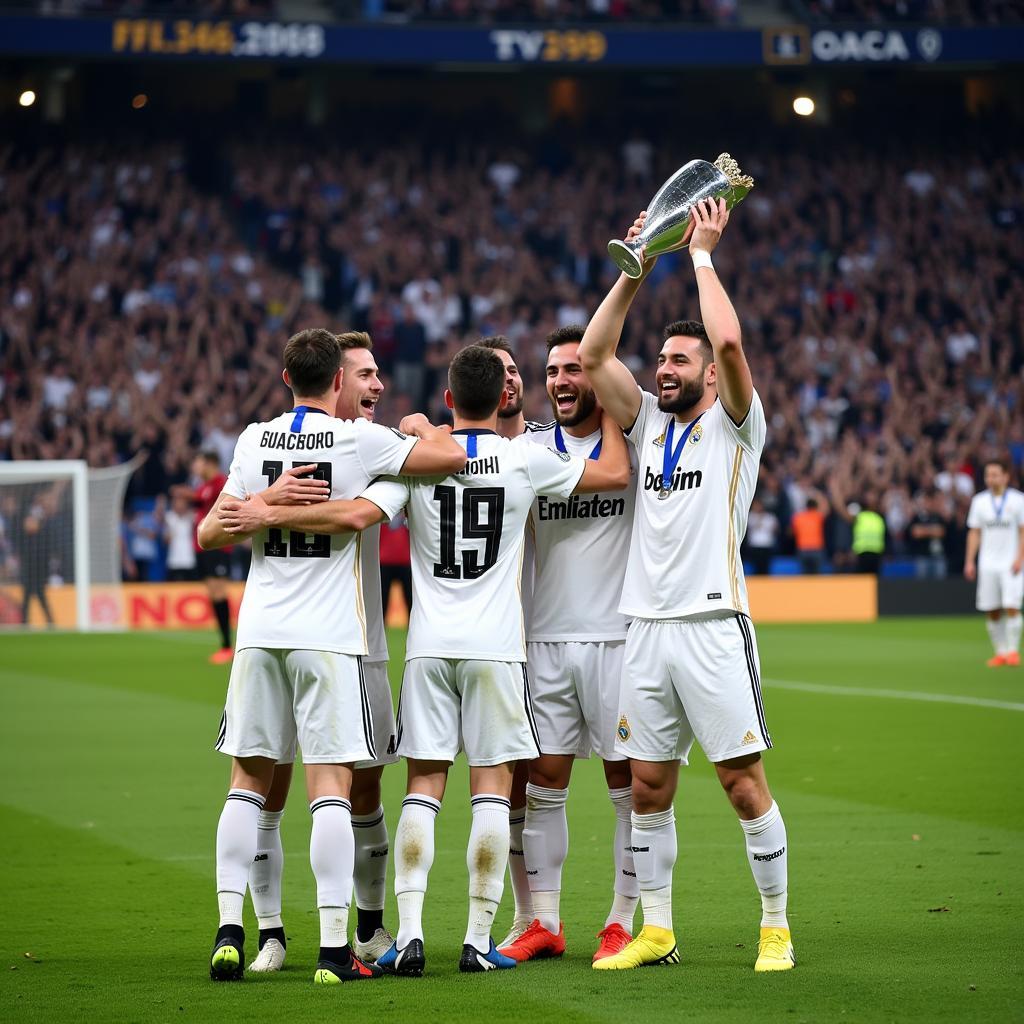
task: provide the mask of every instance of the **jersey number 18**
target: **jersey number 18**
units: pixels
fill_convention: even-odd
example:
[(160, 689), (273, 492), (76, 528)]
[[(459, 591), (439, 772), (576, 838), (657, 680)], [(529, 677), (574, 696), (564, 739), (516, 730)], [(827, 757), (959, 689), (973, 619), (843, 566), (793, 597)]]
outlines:
[[(331, 537), (326, 534), (304, 534), (298, 531), (289, 531), (289, 541), (285, 541), (283, 531), (278, 528), (270, 528), (268, 532), (268, 539), (264, 544), (264, 555), (268, 557), (309, 557), (328, 558), (331, 552)], [(268, 485), (273, 485), (284, 471), (283, 461), (265, 461), (261, 471), (268, 481)], [(332, 464), (328, 462), (320, 462), (309, 478), (332, 482)], [(303, 462), (292, 462), (292, 468), (307, 464)]]

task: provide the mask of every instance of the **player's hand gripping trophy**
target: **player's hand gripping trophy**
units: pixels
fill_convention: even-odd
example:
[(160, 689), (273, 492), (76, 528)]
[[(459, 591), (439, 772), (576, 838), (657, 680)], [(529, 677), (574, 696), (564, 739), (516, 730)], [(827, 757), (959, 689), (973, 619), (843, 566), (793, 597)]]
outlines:
[(626, 241), (614, 240), (608, 243), (609, 255), (629, 278), (637, 279), (643, 276), (645, 268), (641, 256), (648, 262), (659, 255), (684, 248), (689, 244), (694, 225), (691, 211), (695, 203), (706, 200), (724, 200), (727, 211), (741, 201), (754, 186), (753, 178), (742, 173), (737, 163), (726, 153), (722, 153), (713, 164), (703, 160), (693, 160), (686, 164), (664, 183), (649, 204), (639, 233), (631, 231)]

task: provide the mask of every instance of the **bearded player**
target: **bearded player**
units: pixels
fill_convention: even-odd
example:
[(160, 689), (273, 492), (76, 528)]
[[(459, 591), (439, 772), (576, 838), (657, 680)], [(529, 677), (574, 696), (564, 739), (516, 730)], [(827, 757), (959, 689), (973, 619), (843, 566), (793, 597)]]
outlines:
[[(595, 962), (594, 969), (609, 970), (679, 962), (672, 916), (672, 873), (678, 852), (673, 803), (680, 771), (695, 738), (710, 761), (740, 820), (752, 872), (761, 897), (762, 917), (756, 972), (789, 970), (796, 963), (786, 914), (788, 848), (785, 825), (768, 788), (760, 752), (772, 747), (760, 694), (758, 652), (749, 613), (740, 551), (766, 433), (764, 409), (752, 383), (736, 314), (710, 260), (729, 218), (725, 201), (694, 204), (691, 249), (703, 322), (683, 321), (668, 325), (656, 369), (657, 395), (645, 393), (615, 354), (626, 315), (641, 283), (622, 276), (599, 307), (580, 346), (579, 357), (605, 410), (619, 423), (636, 449), (639, 462), (638, 496), (620, 611), (632, 619), (627, 636), (616, 749), (630, 758), (633, 778), (632, 842), (644, 919), (642, 932), (619, 954)], [(632, 239), (643, 226), (643, 213), (629, 233)]]
[[(363, 672), (376, 744), (376, 758), (356, 763), (351, 787), (352, 825), (355, 844), (354, 891), (356, 910), (355, 955), (364, 962), (373, 963), (395, 941), (383, 924), (389, 839), (381, 795), (381, 778), (384, 766), (396, 762), (394, 710), (388, 675), (388, 650), (384, 625), (379, 556), (379, 523), (363, 532), (360, 547), (362, 591), (366, 617), (368, 655), (363, 659)], [(273, 784), (259, 819), (258, 849), (248, 880), (259, 927), (259, 953), (248, 969), (257, 973), (281, 970), (286, 957), (286, 940), (282, 917), (282, 877), (284, 856), (280, 828), (293, 772), (294, 751), (276, 766)], [(384, 389), (373, 354), (371, 337), (363, 332), (349, 332), (336, 336), (342, 351), (342, 383), (336, 414), (339, 419), (374, 421), (376, 408)], [(308, 476), (314, 466), (287, 471), (275, 485), (263, 493), (264, 500), (272, 504), (301, 504), (328, 498), (327, 483)]]
[[(612, 906), (605, 919), (595, 960), (617, 953), (630, 942), (638, 893), (630, 836), (631, 782), (628, 758), (614, 750), (621, 673), (627, 621), (618, 610), (635, 502), (635, 470), (627, 490), (561, 502), (542, 496), (534, 504), (531, 521), (535, 553), (532, 598), (528, 628), (528, 662), (542, 756), (529, 764), (523, 844), (534, 918), (523, 934), (500, 951), (518, 961), (561, 955), (566, 944), (559, 911), (562, 870), (568, 850), (566, 803), (574, 758), (596, 753), (601, 759), (616, 819), (613, 847), (615, 878)], [(602, 450), (601, 409), (577, 356), (585, 328), (571, 325), (556, 330), (547, 338), (546, 388), (556, 420), (545, 425), (527, 423), (524, 438), (568, 454), (595, 460)]]

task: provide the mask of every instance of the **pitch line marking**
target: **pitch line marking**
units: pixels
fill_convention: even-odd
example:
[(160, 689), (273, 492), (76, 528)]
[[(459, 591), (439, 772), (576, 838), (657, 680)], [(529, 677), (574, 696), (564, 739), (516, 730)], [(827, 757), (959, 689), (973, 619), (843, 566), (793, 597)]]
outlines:
[(850, 686), (835, 686), (824, 684), (766, 678), (762, 681), (770, 687), (803, 692), (842, 696), (893, 699), (972, 706), (1020, 712), (1024, 712), (1024, 703), (1020, 703), (970, 696)]

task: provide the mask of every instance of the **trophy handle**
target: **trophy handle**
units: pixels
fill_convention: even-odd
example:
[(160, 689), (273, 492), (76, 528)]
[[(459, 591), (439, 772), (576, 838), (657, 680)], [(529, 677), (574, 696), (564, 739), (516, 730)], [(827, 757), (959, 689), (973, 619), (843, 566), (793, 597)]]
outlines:
[(608, 251), (610, 256), (615, 263), (626, 276), (635, 280), (640, 278), (643, 273), (643, 267), (639, 258), (633, 250), (626, 242), (616, 239), (608, 243)]

